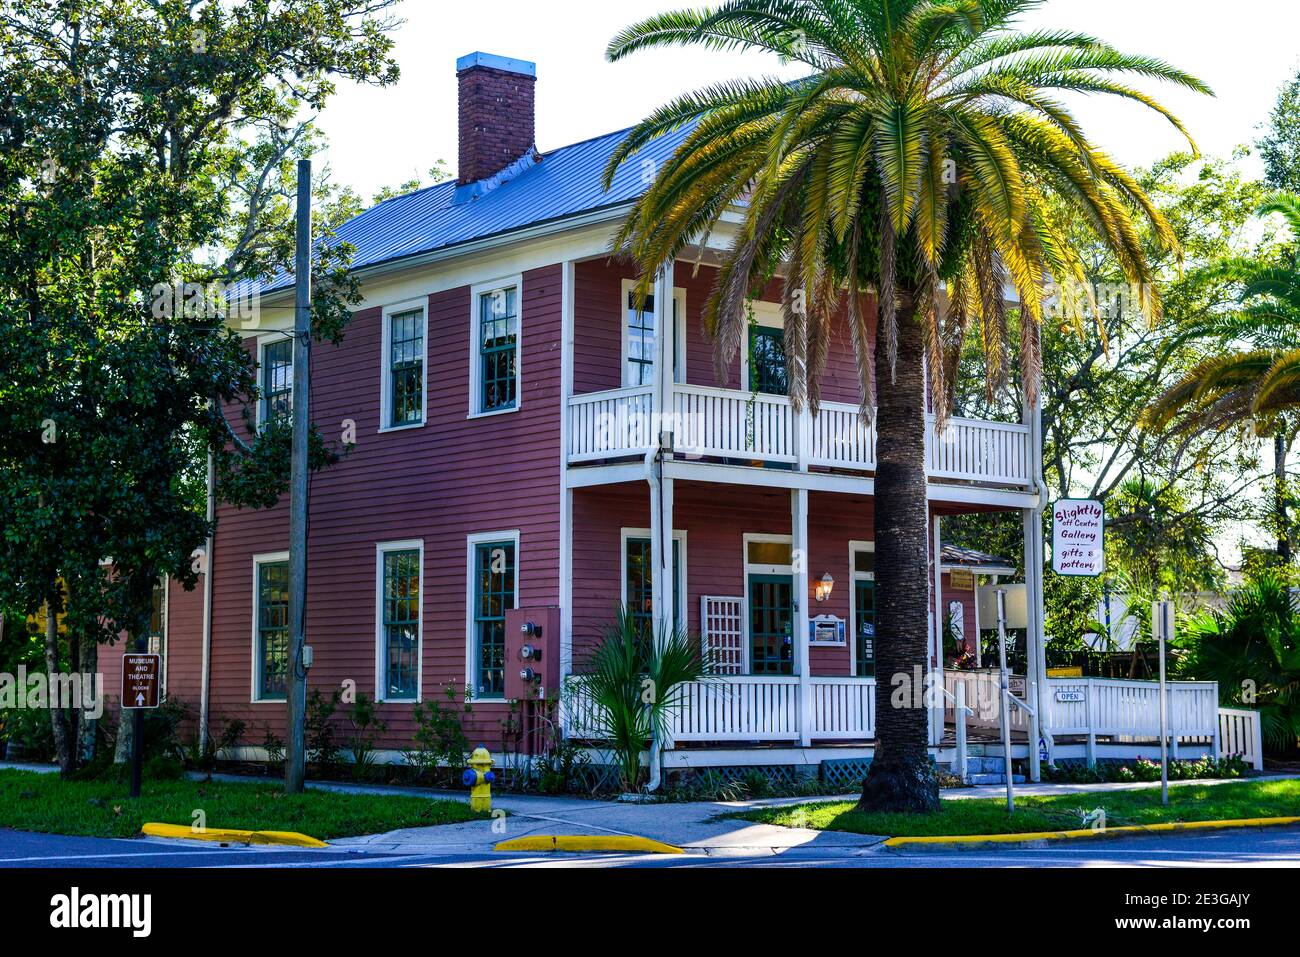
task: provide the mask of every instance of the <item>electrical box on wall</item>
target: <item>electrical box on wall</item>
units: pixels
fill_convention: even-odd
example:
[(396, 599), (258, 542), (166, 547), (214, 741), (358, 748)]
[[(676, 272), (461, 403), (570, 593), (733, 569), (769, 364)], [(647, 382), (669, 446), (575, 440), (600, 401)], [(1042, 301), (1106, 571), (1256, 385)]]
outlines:
[(557, 697), (559, 689), (559, 659), (560, 609), (555, 606), (535, 606), (507, 610), (505, 617), (505, 698), (519, 700), (538, 700), (548, 697)]

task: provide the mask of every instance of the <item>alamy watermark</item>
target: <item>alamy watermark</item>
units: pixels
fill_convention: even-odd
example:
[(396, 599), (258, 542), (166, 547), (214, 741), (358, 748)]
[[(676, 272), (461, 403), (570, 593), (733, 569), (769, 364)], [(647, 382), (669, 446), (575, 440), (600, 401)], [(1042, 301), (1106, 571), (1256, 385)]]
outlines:
[(57, 672), (52, 675), (43, 671), (28, 672), (26, 666), (19, 666), (17, 673), (0, 673), (0, 709), (67, 710), (81, 710), (92, 720), (102, 716), (104, 707), (103, 674)]

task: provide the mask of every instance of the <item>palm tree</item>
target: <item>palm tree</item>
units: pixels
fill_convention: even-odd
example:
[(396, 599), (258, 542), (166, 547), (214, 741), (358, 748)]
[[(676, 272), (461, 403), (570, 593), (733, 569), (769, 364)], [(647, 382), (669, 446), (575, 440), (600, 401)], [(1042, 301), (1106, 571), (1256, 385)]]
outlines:
[[(1250, 423), (1258, 435), (1273, 435), (1277, 485), (1278, 553), (1284, 562), (1292, 560), (1285, 488), (1285, 459), (1297, 428), (1296, 415), (1300, 410), (1300, 330), (1300, 246), (1281, 263), (1237, 259), (1210, 268), (1222, 279), (1240, 286), (1237, 308), (1227, 314), (1214, 314), (1183, 329), (1167, 346), (1169, 353), (1192, 341), (1201, 341), (1208, 356), (1159, 396), (1146, 411), (1147, 427), (1187, 432), (1222, 431)], [(1258, 215), (1281, 214), (1295, 239), (1300, 245), (1300, 195), (1278, 194), (1261, 206)]]
[[(643, 293), (658, 270), (716, 226), (725, 212), (741, 209), (742, 220), (704, 311), (720, 371), (734, 358), (743, 338), (746, 299), (774, 273), (784, 276), (784, 324), (791, 402), (818, 412), (819, 382), (828, 360), (830, 316), (846, 307), (860, 381), (862, 414), (870, 417), (878, 403), (876, 491), (878, 673), (902, 676), (927, 663), (927, 514), (923, 443), (927, 384), (940, 431), (949, 415), (959, 346), (970, 329), (984, 343), (990, 393), (1008, 383), (1010, 330), (1004, 290), (1009, 280), (1019, 293), (1020, 380), (1028, 400), (1036, 401), (1040, 368), (1039, 329), (1048, 277), (1086, 289), (1084, 265), (1066, 240), (1062, 212), (1093, 224), (1141, 295), (1141, 305), (1153, 319), (1160, 310), (1136, 220), (1149, 221), (1157, 246), (1176, 248), (1171, 228), (1131, 176), (1091, 142), (1054, 90), (1109, 94), (1143, 103), (1186, 131), (1169, 111), (1125, 81), (1129, 77), (1161, 79), (1207, 93), (1201, 81), (1157, 59), (1124, 54), (1092, 37), (1065, 31), (1014, 32), (1012, 23), (1039, 0), (731, 0), (714, 9), (659, 14), (624, 30), (607, 47), (612, 61), (649, 47), (685, 45), (773, 52), (811, 68), (804, 81), (738, 80), (681, 96), (633, 128), (609, 161), (606, 183), (622, 163), (658, 136), (689, 125), (690, 131), (630, 213), (613, 247), (638, 265)], [(877, 748), (862, 792), (864, 809), (927, 810), (938, 807), (937, 785), (929, 758), (926, 709), (892, 706), (890, 680), (877, 685)], [(876, 291), (878, 343), (871, 342), (863, 295)], [(1081, 319), (1066, 300), (1067, 319)]]

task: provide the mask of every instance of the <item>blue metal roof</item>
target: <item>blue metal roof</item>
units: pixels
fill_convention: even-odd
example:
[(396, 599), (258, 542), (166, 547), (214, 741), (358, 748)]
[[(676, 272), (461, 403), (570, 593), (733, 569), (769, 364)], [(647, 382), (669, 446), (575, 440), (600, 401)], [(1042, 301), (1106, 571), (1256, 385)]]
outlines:
[[(489, 192), (468, 201), (456, 202), (456, 182), (449, 181), (384, 201), (348, 221), (336, 231), (336, 240), (349, 242), (355, 248), (352, 269), (371, 267), (540, 224), (632, 201), (642, 193), (656, 166), (668, 160), (691, 131), (693, 125), (659, 137), (620, 167), (608, 192), (601, 187), (601, 176), (612, 153), (629, 131), (623, 130), (545, 153), (539, 162)], [(281, 272), (262, 288), (264, 293), (292, 286), (292, 276)]]

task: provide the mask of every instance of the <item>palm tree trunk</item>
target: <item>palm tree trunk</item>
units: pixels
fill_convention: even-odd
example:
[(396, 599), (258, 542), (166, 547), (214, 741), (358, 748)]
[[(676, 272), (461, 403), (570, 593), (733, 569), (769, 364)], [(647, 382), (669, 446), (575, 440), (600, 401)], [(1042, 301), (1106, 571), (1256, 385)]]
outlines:
[(877, 391), (878, 408), (875, 501), (877, 628), (876, 745), (858, 808), (869, 811), (936, 811), (939, 804), (937, 779), (929, 754), (928, 712), (925, 689), (916, 687), (918, 677), (928, 672), (929, 639), (928, 517), (924, 463), (925, 397), (922, 330), (915, 317), (914, 296), (901, 294), (898, 312), (898, 351), (896, 380), (891, 381), (886, 363), (878, 362)]

